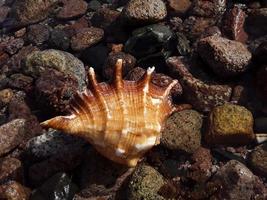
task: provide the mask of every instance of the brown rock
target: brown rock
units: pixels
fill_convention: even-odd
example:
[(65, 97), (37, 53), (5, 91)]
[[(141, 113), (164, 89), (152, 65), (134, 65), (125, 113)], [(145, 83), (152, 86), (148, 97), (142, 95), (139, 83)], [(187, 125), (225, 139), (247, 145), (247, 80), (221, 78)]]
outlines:
[(240, 8), (236, 6), (235, 7), (228, 11), (226, 16), (225, 17), (224, 21), (223, 30), (224, 34), (230, 39), (238, 41), (244, 43), (247, 41), (248, 36), (246, 32), (244, 30), (244, 26), (246, 15), (244, 11)]
[(18, 50), (22, 48), (24, 44), (24, 40), (20, 38), (16, 38), (12, 39), (7, 42), (1, 43), (1, 47), (3, 44), (3, 47), (2, 47), (4, 51), (11, 55), (15, 54)]
[(104, 31), (102, 29), (93, 27), (89, 27), (91, 28), (85, 28), (76, 33), (71, 39), (71, 48), (75, 51), (80, 51), (85, 49), (101, 41), (104, 35)]
[(81, 31), (79, 30), (81, 30), (85, 29), (89, 27), (90, 23), (85, 17), (83, 17), (79, 18), (76, 22), (75, 20), (75, 23), (67, 26), (64, 26), (63, 31), (66, 31), (70, 37), (71, 36), (72, 36), (77, 33)]
[(14, 36), (17, 38), (21, 38), (25, 35), (26, 31), (26, 30), (25, 26), (24, 28), (22, 28), (18, 30), (15, 32), (14, 31)]
[(6, 18), (10, 10), (10, 7), (4, 6), (0, 6), (0, 23), (4, 22), (4, 21)]
[(222, 15), (226, 9), (226, 0), (213, 0), (209, 1), (203, 0), (193, 0), (191, 12), (192, 16), (193, 15), (204, 17), (218, 17)]
[(43, 25), (39, 24), (35, 24), (37, 25), (32, 25), (27, 28), (27, 38), (29, 42), (35, 45), (41, 45), (41, 44), (49, 39), (49, 31), (48, 26)]
[(4, 158), (0, 160), (0, 182), (1, 184), (11, 180), (22, 181), (23, 181), (23, 172), (22, 165), (20, 161), (20, 160), (13, 158)]
[(0, 185), (0, 199), (15, 200), (27, 200), (30, 198), (30, 194), (31, 192), (29, 188), (27, 188), (19, 183), (15, 181), (10, 181), (10, 182)]
[(93, 26), (98, 27), (104, 29), (110, 28), (108, 27), (115, 22), (120, 15), (120, 12), (106, 8), (102, 8), (98, 10), (97, 10), (93, 16), (91, 20)]
[(256, 78), (257, 85), (257, 89), (261, 97), (265, 100), (267, 100), (267, 78), (266, 80), (267, 72), (267, 65), (262, 65), (264, 66), (261, 66), (257, 73), (257, 80)]
[(208, 27), (201, 35), (200, 38), (203, 38), (215, 35), (220, 36), (221, 36), (221, 32), (219, 28), (220, 27), (214, 26), (210, 26), (212, 27)]
[(33, 86), (33, 78), (28, 76), (26, 76), (22, 74), (12, 74), (10, 77), (9, 82), (8, 84), (10, 88), (12, 88), (22, 90), (26, 92), (30, 92), (32, 90)]
[(214, 35), (214, 36), (207, 37), (200, 40), (197, 50), (200, 55), (205, 62), (209, 64), (213, 71), (219, 76), (223, 77), (227, 77), (237, 75), (247, 70), (248, 67), (251, 61), (252, 56), (245, 45), (239, 42), (231, 40), (218, 36)]
[(62, 19), (69, 19), (80, 16), (86, 13), (88, 4), (87, 6), (87, 4), (86, 1), (82, 0), (59, 0), (63, 3), (63, 7), (62, 8), (57, 15), (57, 18)]
[(4, 89), (0, 91), (0, 107), (1, 107), (8, 104), (10, 102), (14, 95), (13, 91), (10, 89)]
[(194, 108), (203, 112), (207, 112), (211, 110), (215, 106), (223, 104), (229, 101), (232, 93), (232, 88), (226, 85), (212, 84), (207, 84), (196, 78), (190, 73), (186, 67), (186, 63), (183, 57), (170, 57), (167, 61), (168, 67), (169, 65), (170, 74), (172, 74), (172, 77), (178, 78), (183, 88), (184, 94), (186, 99)]
[(174, 0), (168, 0), (168, 5), (171, 12), (172, 13), (175, 15), (184, 15), (189, 9), (191, 5), (191, 1), (189, 0), (178, 0), (180, 1)]
[(134, 68), (129, 72), (125, 78), (126, 80), (137, 81), (141, 79), (146, 72), (143, 68), (139, 67), (136, 67)]

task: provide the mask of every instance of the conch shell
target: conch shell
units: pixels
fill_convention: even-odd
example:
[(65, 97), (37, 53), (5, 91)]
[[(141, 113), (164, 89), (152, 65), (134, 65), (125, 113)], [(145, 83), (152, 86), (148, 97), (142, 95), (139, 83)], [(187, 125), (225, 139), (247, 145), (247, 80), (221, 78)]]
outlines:
[(178, 82), (174, 79), (170, 85), (166, 88), (161, 88), (151, 83), (151, 77), (154, 67), (148, 69), (142, 80), (138, 81), (127, 81), (122, 79), (122, 60), (118, 59), (116, 64), (115, 75), (115, 79), (112, 84), (104, 82), (98, 84), (93, 67), (89, 69), (89, 78), (92, 86), (91, 90), (85, 90), (84, 92), (76, 94), (70, 106), (72, 113), (68, 116), (58, 116), (41, 123), (42, 127), (57, 129), (70, 134), (82, 137), (90, 142), (96, 149), (96, 150), (109, 159), (119, 163), (127, 165), (131, 167), (135, 166), (140, 158), (151, 148), (155, 145), (159, 144), (162, 126), (165, 120), (172, 112), (183, 109), (183, 106), (174, 106), (169, 95), (171, 89)]

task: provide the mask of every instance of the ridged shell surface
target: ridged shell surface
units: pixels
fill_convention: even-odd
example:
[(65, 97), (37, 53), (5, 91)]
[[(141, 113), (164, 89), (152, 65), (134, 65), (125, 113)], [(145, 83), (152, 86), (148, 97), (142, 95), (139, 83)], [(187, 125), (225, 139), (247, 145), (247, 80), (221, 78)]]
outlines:
[(70, 134), (82, 137), (89, 141), (102, 155), (116, 162), (130, 166), (135, 166), (140, 158), (151, 148), (155, 145), (159, 144), (161, 130), (165, 119), (178, 108), (172, 105), (169, 95), (171, 88), (178, 82), (175, 80), (166, 88), (161, 88), (151, 83), (151, 75), (155, 68), (148, 68), (147, 72), (143, 79), (137, 82), (133, 81), (127, 81), (122, 79), (122, 61), (120, 58), (116, 64), (115, 76), (113, 82), (109, 83), (104, 82), (100, 83), (97, 82), (93, 68), (89, 68), (89, 77), (92, 88), (76, 94), (70, 106), (71, 108), (69, 116), (59, 116), (46, 121), (40, 124), (46, 128), (54, 128)]

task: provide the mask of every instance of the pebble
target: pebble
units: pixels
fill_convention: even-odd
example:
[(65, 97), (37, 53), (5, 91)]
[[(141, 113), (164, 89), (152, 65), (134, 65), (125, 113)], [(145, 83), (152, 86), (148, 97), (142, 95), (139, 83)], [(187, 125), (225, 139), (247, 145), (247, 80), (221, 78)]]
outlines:
[(164, 198), (158, 194), (159, 191), (162, 186), (166, 183), (162, 175), (156, 170), (152, 167), (148, 165), (144, 164), (140, 164), (135, 170), (130, 180), (127, 190), (127, 196), (129, 200), (134, 200), (151, 199), (164, 200)]
[(17, 147), (22, 141), (24, 137), (25, 124), (25, 120), (23, 119), (15, 119), (17, 120), (13, 120), (1, 126), (0, 127), (0, 156), (1, 156)]
[(13, 158), (2, 158), (0, 161), (0, 169), (1, 167), (0, 176), (0, 184), (2, 184), (8, 181), (12, 180), (19, 181), (23, 181), (23, 168), (22, 164), (19, 159)]
[(173, 113), (166, 121), (165, 123), (165, 127), (162, 132), (161, 143), (162, 145), (168, 149), (175, 150), (183, 151), (187, 153), (192, 153), (198, 149), (200, 147), (201, 143), (201, 133), (202, 121), (202, 117), (197, 111), (191, 110), (183, 110), (185, 111), (177, 112)]
[(123, 18), (127, 21), (134, 24), (139, 23), (154, 23), (160, 21), (165, 18), (167, 14), (167, 10), (165, 4), (162, 0), (130, 0), (123, 10), (122, 13)]
[(32, 91), (33, 87), (33, 78), (19, 73), (15, 73), (17, 74), (12, 74), (9, 79), (8, 86), (13, 89), (24, 90), (22, 91), (28, 92)]
[(39, 24), (34, 24), (36, 25), (32, 25), (27, 28), (27, 40), (34, 45), (41, 45), (45, 42), (48, 41), (50, 33), (48, 26), (43, 25)]
[(14, 95), (13, 91), (11, 89), (7, 88), (7, 89), (0, 90), (0, 107), (4, 106), (10, 103), (10, 102)]
[(262, 144), (258, 146), (256, 146), (255, 150), (254, 148), (248, 157), (248, 161), (249, 165), (253, 170), (256, 174), (262, 175), (266, 177), (267, 177), (267, 144), (266, 142)]
[(98, 10), (97, 10), (92, 17), (91, 21), (93, 26), (104, 29), (105, 30), (109, 29), (111, 25), (115, 23), (115, 21), (119, 18), (120, 14), (118, 11), (107, 8), (102, 8)]
[(81, 51), (99, 42), (103, 39), (104, 33), (104, 32), (102, 29), (93, 27), (88, 27), (90, 28), (85, 28), (76, 33), (71, 39), (71, 48), (75, 51)]
[(200, 40), (197, 50), (200, 55), (204, 61), (208, 64), (217, 75), (223, 77), (227, 77), (237, 75), (247, 70), (248, 67), (251, 61), (252, 56), (245, 45), (239, 42), (231, 40), (218, 36), (214, 35), (214, 36), (207, 37)]
[(174, 0), (168, 0), (167, 3), (169, 4), (167, 4), (171, 14), (181, 16), (185, 15), (191, 6), (191, 1), (189, 0), (178, 0), (180, 1)]
[(218, 106), (213, 109), (209, 116), (209, 120), (208, 125), (209, 125), (208, 130), (205, 135), (206, 142), (212, 145), (220, 144), (227, 145), (244, 145), (249, 143), (253, 141), (255, 137), (253, 130), (253, 117), (251, 112), (244, 107), (236, 105), (230, 104), (223, 104), (225, 105)]
[(183, 57), (168, 57), (167, 62), (171, 76), (179, 80), (183, 88), (184, 94), (187, 101), (196, 109), (202, 112), (209, 112), (214, 106), (221, 105), (225, 103), (230, 101), (231, 94), (232, 92), (232, 88), (226, 85), (212, 84), (205, 83), (202, 81), (194, 77), (188, 70), (186, 66), (186, 62)]
[(30, 195), (31, 191), (30, 189), (22, 185), (18, 182), (14, 181), (10, 181), (4, 184), (0, 185), (0, 199), (17, 200), (26, 200), (30, 199)]
[(6, 6), (0, 6), (0, 24), (4, 22), (8, 15), (10, 10), (10, 7)]
[(63, 5), (63, 6), (59, 12), (58, 11), (57, 18), (67, 20), (67, 19), (71, 19), (82, 15), (86, 13), (88, 4), (87, 3), (86, 1), (82, 0), (60, 0), (60, 1)]
[(56, 49), (62, 50), (65, 51), (69, 49), (70, 45), (70, 40), (71, 40), (70, 36), (67, 31), (57, 28), (56, 28), (51, 31), (51, 35), (49, 39), (49, 42), (50, 46)]
[(20, 38), (15, 38), (8, 41), (8, 42), (4, 44), (3, 50), (8, 53), (8, 54), (13, 55), (16, 53), (17, 53), (18, 50), (22, 48), (24, 44), (24, 40)]

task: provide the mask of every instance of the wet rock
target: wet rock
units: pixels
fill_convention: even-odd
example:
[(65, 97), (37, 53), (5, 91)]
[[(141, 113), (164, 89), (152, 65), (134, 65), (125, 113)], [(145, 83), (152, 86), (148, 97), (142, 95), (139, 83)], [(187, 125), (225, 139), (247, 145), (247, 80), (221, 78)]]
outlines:
[(260, 63), (263, 63), (267, 64), (267, 56), (266, 58), (267, 52), (267, 41), (263, 42), (256, 48), (254, 56), (255, 60)]
[(23, 119), (18, 119), (14, 120), (1, 126), (0, 127), (0, 155), (7, 153), (19, 145), (22, 141), (24, 136), (25, 126), (25, 120)]
[(15, 181), (10, 181), (4, 184), (0, 185), (0, 199), (17, 200), (28, 200), (30, 197), (30, 192), (31, 192), (29, 188), (27, 188), (19, 183)]
[(54, 200), (59, 199), (72, 199), (74, 195), (77, 191), (78, 190), (77, 186), (73, 183), (72, 182), (70, 177), (65, 173), (57, 173), (46, 181), (44, 184), (32, 192), (31, 197), (31, 199), (41, 199), (39, 200), (46, 199)]
[(10, 19), (15, 20), (13, 21), (9, 24), (13, 27), (19, 26), (23, 26), (34, 23), (38, 22), (45, 19), (48, 15), (51, 10), (51, 8), (59, 1), (57, 0), (45, 0), (37, 3), (36, 0), (16, 0), (12, 7), (11, 11), (10, 12)]
[(228, 104), (223, 104), (225, 105), (218, 106), (211, 111), (209, 118), (209, 127), (207, 132), (205, 136), (205, 140), (210, 144), (215, 145), (213, 144), (236, 145), (242, 145), (247, 144), (254, 140), (255, 136), (253, 132), (253, 117), (251, 112), (244, 107), (236, 105)]
[(10, 7), (6, 6), (0, 6), (0, 24), (4, 22), (6, 18), (7, 17), (10, 10)]
[(176, 35), (177, 40), (177, 44), (176, 48), (178, 52), (178, 54), (183, 56), (188, 55), (191, 51), (190, 44), (188, 40), (187, 39), (184, 34), (177, 32)]
[(263, 99), (264, 100), (266, 100), (267, 98), (267, 79), (265, 78), (267, 74), (267, 65), (262, 65), (264, 66), (261, 66), (257, 73), (256, 77), (257, 89), (260, 95)]
[(115, 65), (118, 59), (122, 59), (123, 61), (122, 71), (123, 77), (131, 71), (135, 66), (136, 62), (136, 60), (132, 55), (124, 53), (125, 52), (111, 52), (105, 62), (103, 70), (103, 76), (107, 79), (111, 79), (114, 77), (114, 73)]
[(167, 10), (165, 5), (163, 1), (161, 0), (130, 0), (126, 6), (124, 8), (122, 12), (124, 19), (132, 23), (150, 23), (157, 22), (165, 18), (167, 14)]
[(48, 26), (43, 25), (39, 24), (35, 24), (37, 25), (32, 25), (27, 28), (27, 40), (31, 43), (35, 45), (40, 45), (42, 44), (49, 39), (49, 34), (50, 34)]
[(93, 27), (89, 27), (91, 28), (86, 28), (81, 30), (71, 38), (71, 48), (75, 51), (80, 51), (85, 49), (101, 41), (104, 35), (104, 31), (102, 29)]
[(252, 151), (248, 157), (248, 160), (249, 164), (256, 174), (262, 175), (266, 177), (267, 177), (267, 144), (266, 142), (258, 146)]
[(267, 117), (260, 117), (255, 119), (255, 125), (254, 123), (255, 127), (255, 131), (261, 133), (267, 133)]
[(189, 9), (191, 5), (191, 1), (189, 0), (179, 0), (181, 1), (173, 0), (168, 0), (167, 3), (168, 3), (168, 7), (170, 11), (173, 15), (179, 15), (177, 16), (185, 15)]
[(152, 25), (146, 26), (145, 27), (139, 28), (133, 31), (132, 36), (126, 42), (124, 47), (124, 51), (129, 53), (138, 58), (144, 57), (147, 56), (151, 56), (151, 54), (155, 54), (159, 52), (166, 51), (170, 51), (173, 44), (174, 36), (174, 34), (167, 26), (156, 24)]
[(198, 52), (204, 61), (209, 64), (209, 65), (216, 74), (223, 77), (227, 77), (237, 75), (245, 71), (248, 67), (250, 63), (252, 55), (248, 50), (245, 45), (239, 42), (226, 39), (215, 35), (216, 36), (212, 36), (205, 38), (201, 39), (198, 45)]
[(207, 112), (211, 110), (215, 106), (223, 104), (229, 101), (232, 93), (232, 88), (226, 85), (212, 84), (205, 83), (200, 80), (196, 78), (190, 73), (186, 67), (186, 61), (181, 57), (171, 57), (167, 59), (167, 64), (169, 68), (171, 76), (175, 78), (178, 78), (183, 88), (184, 94), (186, 99), (194, 108), (203, 112)]
[(93, 16), (91, 20), (93, 26), (107, 30), (112, 24), (114, 24), (116, 20), (117, 20), (120, 15), (120, 12), (116, 11), (117, 10), (112, 10), (108, 8), (102, 8), (98, 10), (97, 10)]
[(131, 200), (152, 199), (163, 200), (164, 198), (158, 194), (158, 193), (160, 189), (165, 183), (165, 181), (162, 175), (152, 167), (148, 165), (142, 164), (135, 169), (135, 171), (130, 180), (130, 184), (128, 185), (127, 192), (128, 199)]
[(242, 199), (247, 200), (252, 199), (257, 196), (257, 198), (261, 199), (265, 199), (267, 194), (266, 189), (261, 181), (255, 176), (253, 174), (246, 166), (239, 162), (235, 160), (231, 160), (224, 165), (213, 177), (211, 181), (212, 181), (213, 185), (213, 191), (217, 191), (209, 198), (214, 199), (227, 199), (231, 200), (238, 199)]
[(80, 90), (82, 90), (85, 86), (86, 76), (84, 66), (82, 62), (71, 54), (67, 52), (52, 49), (48, 49), (48, 50), (34, 52), (27, 56), (25, 62), (24, 72), (29, 75), (36, 78), (41, 75), (39, 74), (44, 71), (48, 68), (56, 69), (57, 70), (65, 75), (70, 75), (73, 79), (78, 81), (79, 89)]
[(201, 115), (197, 112), (193, 110), (184, 110), (186, 111), (177, 112), (171, 115), (167, 120), (165, 124), (165, 127), (162, 132), (161, 144), (165, 147), (172, 150), (178, 150), (183, 151), (188, 153), (192, 153), (201, 146), (201, 135), (202, 119)]
[(13, 158), (2, 158), (4, 159), (0, 159), (0, 169), (1, 167), (0, 176), (0, 183), (2, 184), (8, 181), (13, 180), (19, 181), (23, 181), (23, 171), (22, 164), (19, 159)]
[(26, 92), (30, 92), (32, 90), (33, 86), (33, 78), (28, 76), (26, 76), (22, 74), (12, 74), (10, 77), (9, 82), (8, 84), (10, 88), (12, 88), (22, 90)]
[(41, 108), (44, 108), (45, 111), (48, 107), (51, 111), (54, 111), (63, 112), (68, 110), (70, 102), (73, 96), (79, 89), (77, 81), (73, 76), (69, 75), (53, 69), (52, 68), (48, 68), (43, 73), (42, 71), (40, 77), (36, 80), (35, 85), (35, 96), (37, 101)]
[(199, 0), (193, 0), (192, 4), (191, 13), (193, 15), (204, 17), (219, 17), (225, 12), (226, 8), (226, 0), (215, 0), (211, 1)]
[(238, 41), (244, 43), (247, 41), (248, 36), (246, 32), (244, 30), (244, 26), (246, 15), (244, 11), (240, 8), (236, 6), (235, 7), (228, 11), (223, 21), (224, 21), (223, 30), (224, 34), (230, 39)]
[(59, 2), (63, 3), (63, 6), (59, 12), (58, 11), (57, 18), (62, 19), (72, 19), (72, 18), (80, 16), (86, 13), (87, 9), (87, 5), (86, 1), (82, 0), (62, 0)]
[(69, 49), (70, 45), (70, 41), (71, 39), (68, 33), (65, 31), (61, 29), (55, 29), (51, 31), (51, 35), (49, 39), (49, 43), (51, 47), (62, 50), (66, 50)]
[(24, 40), (20, 38), (16, 38), (12, 39), (8, 41), (5, 43), (6, 42), (0, 44), (3, 45), (3, 50), (9, 54), (11, 55), (15, 54), (18, 50), (22, 48), (24, 44)]
[(7, 89), (0, 90), (0, 107), (7, 106), (5, 105), (9, 104), (14, 95), (13, 91), (11, 89), (7, 88)]

